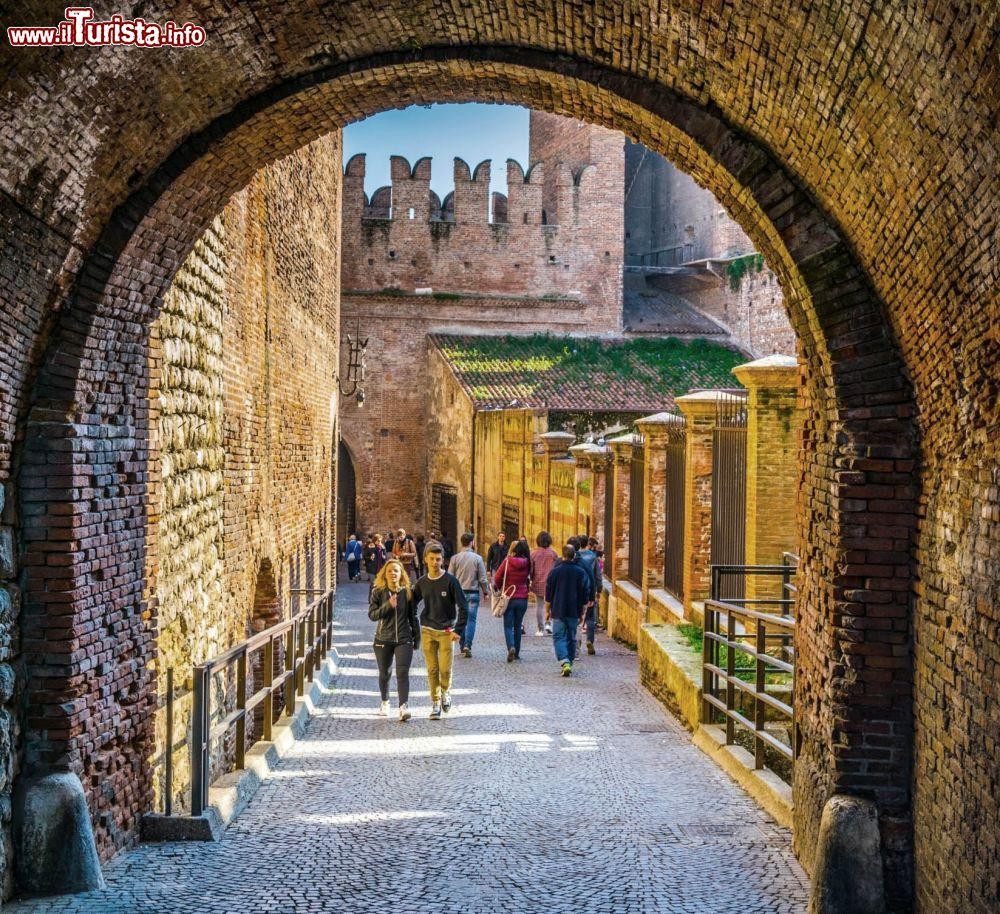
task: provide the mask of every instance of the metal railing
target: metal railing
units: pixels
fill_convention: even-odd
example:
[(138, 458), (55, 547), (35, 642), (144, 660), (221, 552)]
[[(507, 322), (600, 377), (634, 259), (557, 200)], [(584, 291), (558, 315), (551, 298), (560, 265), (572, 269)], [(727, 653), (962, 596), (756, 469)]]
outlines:
[[(202, 664), (194, 666), (191, 741), (191, 815), (201, 815), (208, 804), (208, 794), (211, 781), (211, 748), (215, 741), (226, 736), (235, 728), (235, 770), (245, 769), (248, 718), (258, 706), (263, 705), (261, 740), (268, 741), (272, 738), (276, 695), (284, 691), (284, 714), (294, 714), (296, 696), (304, 696), (306, 680), (311, 682), (332, 646), (334, 591), (328, 590), (298, 613), (257, 634)], [(234, 667), (236, 681), (235, 708), (212, 723), (212, 676), (228, 672)], [(247, 679), (252, 657), (261, 654), (262, 687), (247, 696)], [(283, 671), (275, 673), (276, 644), (284, 645)]]
[(629, 472), (630, 476), (629, 499), (628, 555), (627, 578), (639, 588), (643, 588), (644, 560), (644, 510), (645, 488), (645, 451), (641, 444), (637, 444), (633, 446)]
[[(705, 602), (703, 654), (703, 723), (724, 722), (726, 745), (737, 743), (737, 728), (742, 728), (751, 735), (755, 768), (764, 768), (769, 750), (793, 765), (797, 746), (795, 717), (793, 707), (795, 664), (794, 642), (795, 622), (793, 617), (795, 586), (793, 580), (798, 558), (786, 552), (780, 565), (741, 566), (712, 566), (712, 598)], [(755, 599), (718, 599), (718, 595), (731, 589), (725, 578), (738, 574), (742, 583), (748, 575), (778, 576), (782, 581), (782, 597)]]

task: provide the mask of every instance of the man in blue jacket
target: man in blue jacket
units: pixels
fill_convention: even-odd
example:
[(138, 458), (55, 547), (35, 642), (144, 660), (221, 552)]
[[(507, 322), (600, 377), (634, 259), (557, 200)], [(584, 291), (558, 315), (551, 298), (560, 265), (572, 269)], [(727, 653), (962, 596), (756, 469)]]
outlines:
[(554, 566), (547, 579), (545, 600), (546, 620), (551, 620), (554, 650), (561, 669), (561, 675), (566, 677), (571, 674), (576, 652), (576, 633), (581, 617), (587, 605), (594, 598), (590, 574), (578, 563), (574, 546), (568, 544), (562, 549), (563, 560)]
[(577, 547), (577, 560), (590, 576), (593, 590), (593, 598), (591, 603), (587, 608), (585, 620), (586, 624), (586, 646), (588, 654), (592, 655), (596, 653), (594, 644), (597, 623), (599, 602), (603, 586), (603, 577), (596, 549), (598, 541), (585, 535), (581, 535), (569, 541)]

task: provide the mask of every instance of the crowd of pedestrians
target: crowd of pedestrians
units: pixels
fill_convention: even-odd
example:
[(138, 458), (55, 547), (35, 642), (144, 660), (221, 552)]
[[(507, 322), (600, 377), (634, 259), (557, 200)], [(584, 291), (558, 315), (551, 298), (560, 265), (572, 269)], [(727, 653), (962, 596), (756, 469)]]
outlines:
[(409, 673), (414, 650), (422, 649), (427, 669), (431, 703), (430, 719), (437, 720), (452, 709), (453, 657), (457, 646), (464, 658), (471, 658), (481, 601), (488, 599), (495, 615), (502, 615), (507, 664), (519, 661), (529, 602), (534, 604), (535, 637), (551, 636), (560, 676), (570, 676), (580, 648), (580, 632), (585, 636), (587, 654), (594, 655), (599, 600), (603, 584), (603, 555), (597, 539), (584, 535), (570, 537), (558, 554), (548, 531), (538, 534), (534, 550), (523, 537), (512, 542), (501, 532), (489, 547), (485, 562), (478, 552), (472, 532), (461, 535), (458, 552), (442, 533), (412, 537), (403, 528), (366, 537), (363, 543), (358, 535), (351, 534), (342, 551), (349, 580), (360, 582), (362, 571), (370, 583), (369, 618), (376, 623), (374, 649), (378, 670), (381, 715), (389, 716), (389, 683), (395, 666), (400, 721), (409, 720)]

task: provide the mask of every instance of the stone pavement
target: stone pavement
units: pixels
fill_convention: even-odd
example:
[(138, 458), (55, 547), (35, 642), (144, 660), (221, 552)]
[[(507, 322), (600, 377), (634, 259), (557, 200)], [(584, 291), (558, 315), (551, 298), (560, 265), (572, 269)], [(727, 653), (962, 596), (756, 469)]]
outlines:
[(214, 912), (219, 914), (417, 912), (588, 914), (790, 914), (805, 911), (809, 883), (791, 852), (789, 833), (775, 824), (691, 743), (689, 734), (638, 685), (635, 654), (599, 636), (597, 657), (583, 657), (570, 679), (559, 678), (549, 639), (526, 635), (522, 661), (506, 665), (501, 624), (483, 608), (472, 659), (455, 658), (454, 710), (441, 722), (427, 720), (428, 695), (422, 658), (416, 659), (410, 703), (416, 715), (407, 725), (377, 717), (377, 682), (366, 603), (367, 585), (342, 584), (338, 601), (337, 645), (344, 669), (306, 734), (219, 843), (142, 845), (106, 867), (107, 890), (86, 895), (15, 903), (8, 908), (17, 914), (108, 914)]

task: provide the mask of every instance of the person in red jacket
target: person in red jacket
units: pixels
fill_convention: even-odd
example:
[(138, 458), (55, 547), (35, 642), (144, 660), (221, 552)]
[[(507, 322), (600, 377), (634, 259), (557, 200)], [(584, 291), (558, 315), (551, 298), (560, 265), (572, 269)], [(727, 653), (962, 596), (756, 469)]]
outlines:
[(501, 590), (513, 588), (513, 592), (503, 618), (505, 639), (508, 651), (506, 662), (510, 663), (519, 658), (522, 638), (522, 623), (527, 609), (531, 574), (530, 549), (525, 541), (519, 540), (494, 573), (494, 586)]

